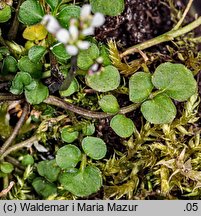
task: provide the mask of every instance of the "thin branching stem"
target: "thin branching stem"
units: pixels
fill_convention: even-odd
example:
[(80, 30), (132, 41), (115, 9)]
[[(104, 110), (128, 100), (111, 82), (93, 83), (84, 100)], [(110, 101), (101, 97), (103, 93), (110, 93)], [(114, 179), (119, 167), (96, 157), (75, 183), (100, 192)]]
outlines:
[[(114, 114), (105, 113), (103, 112), (91, 111), (77, 106), (67, 102), (60, 98), (53, 96), (49, 96), (44, 102), (50, 105), (53, 105), (64, 109), (67, 110), (71, 111), (77, 114), (79, 114), (85, 117), (90, 118), (94, 118), (98, 119), (107, 118), (113, 116)], [(136, 110), (140, 105), (140, 103), (136, 103), (138, 104), (132, 104), (128, 106), (124, 107), (120, 109), (119, 114), (125, 114), (132, 111)]]
[(77, 56), (72, 56), (71, 59), (71, 67), (69, 73), (68, 72), (67, 76), (63, 82), (59, 90), (63, 91), (68, 89), (71, 83), (75, 77), (76, 76), (77, 66)]
[(8, 155), (12, 152), (16, 151), (25, 147), (29, 147), (31, 145), (35, 142), (39, 140), (38, 139), (36, 135), (35, 135), (30, 138), (17, 144), (16, 144), (13, 146), (9, 148), (1, 155), (0, 160), (2, 160)]
[(191, 7), (194, 0), (189, 0), (189, 1), (185, 10), (180, 20), (179, 21), (172, 30), (178, 30), (182, 24), (185, 18)]
[(20, 161), (14, 158), (15, 157), (8, 156), (5, 158), (5, 162), (6, 161), (13, 164), (15, 168), (17, 168), (21, 170), (25, 170), (25, 167), (21, 165)]
[(7, 101), (12, 101), (19, 100), (23, 98), (23, 95), (15, 95), (8, 93), (0, 93), (0, 102)]
[(164, 42), (168, 42), (169, 41), (174, 40), (174, 38), (181, 36), (193, 30), (201, 25), (201, 17), (199, 17), (199, 18), (187, 25), (182, 28), (180, 28), (176, 30), (172, 30), (156, 37), (154, 38), (141, 43), (133, 46), (124, 51), (121, 55), (122, 58), (126, 56), (135, 52), (137, 50), (135, 49), (143, 50), (159, 44)]
[(0, 150), (0, 155), (4, 153), (6, 149), (10, 146), (16, 137), (20, 130), (22, 126), (29, 111), (29, 107), (28, 103), (25, 103), (24, 107), (22, 111), (22, 114), (13, 131), (9, 138), (7, 139), (3, 145)]
[(11, 40), (15, 40), (16, 38), (19, 25), (19, 18), (18, 20), (19, 9), (24, 0), (19, 0), (18, 3), (16, 10), (15, 16), (13, 21), (12, 24), (12, 25), (8, 33), (8, 39)]
[(0, 197), (3, 197), (7, 195), (7, 193), (11, 190), (15, 183), (16, 182), (12, 181), (9, 183), (9, 186), (1, 191), (0, 193)]

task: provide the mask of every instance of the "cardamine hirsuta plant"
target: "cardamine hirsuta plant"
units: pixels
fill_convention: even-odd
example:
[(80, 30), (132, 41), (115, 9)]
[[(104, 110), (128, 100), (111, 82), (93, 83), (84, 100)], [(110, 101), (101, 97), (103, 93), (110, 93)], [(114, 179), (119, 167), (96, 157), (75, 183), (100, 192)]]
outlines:
[[(29, 0), (14, 2), (5, 0), (0, 3), (0, 148), (0, 199), (47, 199), (52, 200), (75, 199), (174, 199), (201, 198), (201, 160), (200, 123), (200, 85), (199, 81), (201, 66), (200, 36), (201, 16), (191, 17), (192, 0), (185, 6), (179, 8), (175, 1), (159, 2), (153, 6), (152, 1), (102, 0), (75, 1), (67, 0)], [(163, 15), (166, 10), (167, 18)], [(132, 41), (139, 41), (137, 44)]]

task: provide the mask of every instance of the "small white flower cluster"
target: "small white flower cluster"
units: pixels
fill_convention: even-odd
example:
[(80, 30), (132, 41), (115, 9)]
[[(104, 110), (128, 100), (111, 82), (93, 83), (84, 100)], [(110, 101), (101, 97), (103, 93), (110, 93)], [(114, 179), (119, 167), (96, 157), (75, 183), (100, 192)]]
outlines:
[(71, 19), (69, 29), (67, 30), (61, 27), (59, 23), (56, 19), (56, 18), (50, 15), (45, 15), (41, 23), (46, 26), (46, 28), (49, 32), (53, 34), (59, 42), (64, 44), (69, 55), (70, 55), (74, 56), (78, 54), (79, 50), (85, 50), (89, 48), (90, 44), (90, 42), (84, 40), (85, 37), (89, 35), (93, 35), (96, 27), (102, 26), (105, 21), (103, 14), (99, 13), (95, 13), (93, 16), (91, 13), (91, 6), (87, 4), (82, 6), (79, 20), (77, 19)]

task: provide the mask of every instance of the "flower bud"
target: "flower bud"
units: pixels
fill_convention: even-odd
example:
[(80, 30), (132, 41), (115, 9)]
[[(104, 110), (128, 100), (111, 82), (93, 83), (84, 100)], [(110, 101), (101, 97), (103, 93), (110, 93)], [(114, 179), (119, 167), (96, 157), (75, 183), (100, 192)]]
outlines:
[(76, 41), (78, 39), (79, 33), (78, 29), (75, 25), (71, 25), (69, 28), (69, 31), (71, 40)]

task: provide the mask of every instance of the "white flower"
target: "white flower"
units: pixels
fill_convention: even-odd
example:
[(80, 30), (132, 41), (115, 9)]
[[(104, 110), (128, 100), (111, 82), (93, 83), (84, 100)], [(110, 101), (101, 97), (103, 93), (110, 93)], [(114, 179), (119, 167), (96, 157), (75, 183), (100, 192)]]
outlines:
[(90, 46), (90, 42), (86, 41), (78, 41), (77, 45), (79, 49), (83, 50), (87, 50)]
[(87, 4), (85, 5), (83, 5), (83, 7), (81, 9), (80, 15), (81, 19), (86, 19), (90, 16), (91, 12), (91, 5)]
[(91, 69), (93, 72), (98, 70), (99, 66), (96, 62), (95, 65), (94, 63), (91, 67)]
[(75, 25), (71, 25), (69, 28), (70, 38), (72, 41), (76, 41), (78, 39), (79, 33), (78, 29)]
[(85, 29), (82, 31), (82, 33), (84, 36), (93, 35), (95, 30), (94, 27), (90, 27)]
[(47, 31), (53, 34), (54, 34), (61, 28), (57, 20), (53, 16), (49, 15), (45, 15), (43, 18), (43, 21), (42, 19), (41, 23), (46, 26)]
[(64, 44), (68, 43), (69, 39), (70, 38), (69, 33), (66, 29), (62, 28), (61, 29), (60, 28), (56, 34), (56, 37), (58, 41), (64, 43)]
[(100, 13), (96, 13), (93, 18), (92, 21), (91, 26), (95, 27), (99, 27), (104, 24), (105, 20), (105, 19), (104, 15)]
[(66, 50), (69, 55), (74, 56), (78, 54), (78, 48), (76, 46), (72, 45), (68, 45), (67, 47), (66, 45)]

